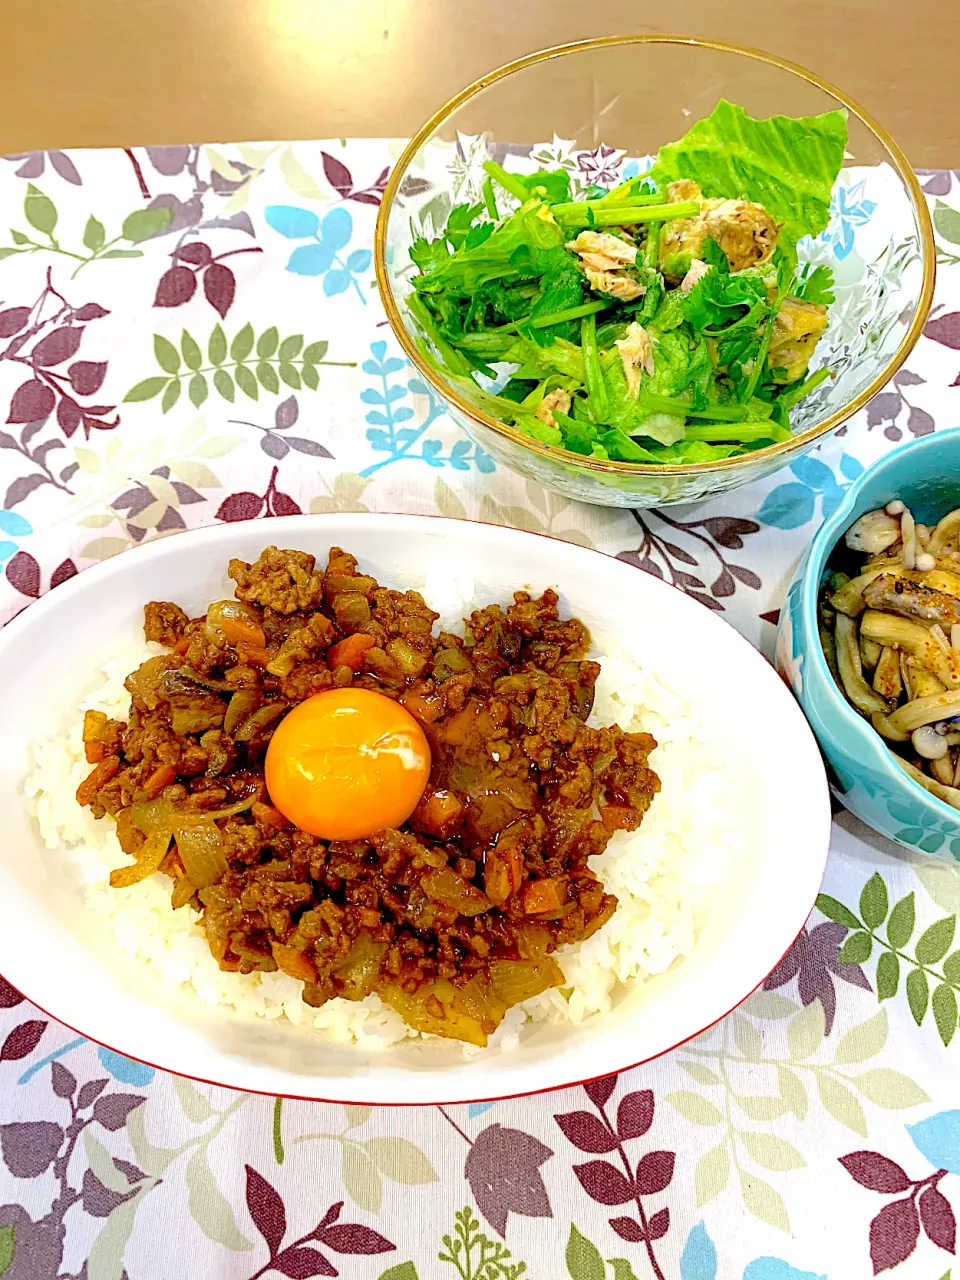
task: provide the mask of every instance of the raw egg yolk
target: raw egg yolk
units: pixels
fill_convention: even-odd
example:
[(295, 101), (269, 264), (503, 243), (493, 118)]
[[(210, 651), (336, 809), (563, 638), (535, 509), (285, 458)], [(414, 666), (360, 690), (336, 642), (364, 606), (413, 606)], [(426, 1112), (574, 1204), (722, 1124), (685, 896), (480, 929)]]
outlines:
[(399, 703), (375, 691), (347, 688), (320, 692), (296, 706), (279, 724), (269, 744), (265, 762), (266, 785), (273, 805), (294, 825), (324, 840), (350, 840), (364, 837), (386, 828), (397, 828), (410, 816), (425, 788), (431, 769), (430, 747), (419, 724)]

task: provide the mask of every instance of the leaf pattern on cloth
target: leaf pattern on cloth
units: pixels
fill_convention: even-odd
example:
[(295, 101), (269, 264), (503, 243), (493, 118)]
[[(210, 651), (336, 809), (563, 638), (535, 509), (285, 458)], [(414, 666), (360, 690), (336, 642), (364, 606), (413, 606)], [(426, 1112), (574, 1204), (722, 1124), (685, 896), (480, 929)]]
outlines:
[[(928, 838), (940, 861), (895, 852), (841, 815), (818, 909), (761, 989), (718, 1025), (657, 1062), (555, 1094), (442, 1109), (346, 1107), (249, 1097), (171, 1077), (57, 1026), (0, 977), (0, 1276), (5, 1280), (226, 1280), (339, 1274), (374, 1280), (657, 1280), (851, 1280), (888, 1270), (903, 1280), (935, 1280), (953, 1270), (960, 1146), (956, 1085), (960, 842), (947, 829)], [(859, 473), (900, 440), (955, 426), (960, 369), (960, 181), (947, 171), (924, 174), (940, 264), (934, 309), (917, 348), (886, 389), (820, 448), (759, 484), (689, 506), (635, 512), (582, 506), (512, 473), (463, 433), (407, 362), (378, 303), (371, 261), (376, 210), (401, 144), (373, 139), (35, 152), (0, 163), (0, 487), (0, 620), (99, 561), (149, 540), (220, 521), (308, 512), (415, 511), (507, 525), (597, 548), (687, 591), (769, 653), (785, 584), (816, 527)], [(556, 137), (536, 149), (543, 165), (564, 167), (578, 193), (590, 183), (611, 187), (638, 171), (604, 145), (583, 153)], [(450, 197), (414, 167), (400, 192), (429, 230), (449, 214)], [(863, 200), (849, 191), (828, 230), (841, 249), (870, 225)], [(482, 177), (483, 152), (463, 139), (452, 163), (462, 199)]]
[(553, 1156), (552, 1150), (536, 1138), (518, 1129), (506, 1128), (495, 1122), (485, 1129), (474, 1139), (466, 1159), (464, 1173), (482, 1214), (502, 1238), (505, 1233), (509, 1213), (538, 1218), (552, 1217), (552, 1212), (540, 1167)]

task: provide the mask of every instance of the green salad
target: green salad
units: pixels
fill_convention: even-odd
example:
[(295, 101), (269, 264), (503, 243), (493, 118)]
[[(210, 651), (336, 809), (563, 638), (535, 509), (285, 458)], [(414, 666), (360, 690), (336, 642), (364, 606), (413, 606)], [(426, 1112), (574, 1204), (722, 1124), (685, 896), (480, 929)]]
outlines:
[(740, 107), (722, 100), (710, 116), (698, 122), (680, 141), (663, 147), (649, 171), (609, 191), (592, 186), (582, 199), (571, 199), (568, 173), (561, 169), (521, 175), (488, 160), (482, 202), (454, 207), (439, 238), (416, 238), (409, 253), (417, 269), (408, 306), (419, 328), (421, 353), (462, 395), (485, 412), (543, 442), (587, 457), (653, 464), (703, 463), (765, 447), (790, 436), (790, 409), (830, 374), (824, 366), (809, 374), (810, 358), (827, 325), (833, 280), (829, 267), (798, 266), (797, 241), (827, 226), (832, 188), (844, 158), (846, 114), (839, 110), (813, 117), (754, 120)]

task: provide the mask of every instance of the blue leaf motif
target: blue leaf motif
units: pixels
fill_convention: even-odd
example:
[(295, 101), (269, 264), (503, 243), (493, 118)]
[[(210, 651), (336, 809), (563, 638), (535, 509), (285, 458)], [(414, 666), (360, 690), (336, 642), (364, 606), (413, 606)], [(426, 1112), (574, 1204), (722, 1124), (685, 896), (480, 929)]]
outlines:
[(368, 412), (365, 416), (365, 420), (369, 423), (376, 426), (390, 426), (390, 419), (382, 413), (376, 410)]
[(386, 403), (393, 403), (400, 399), (404, 398), (408, 393), (405, 387), (398, 385), (388, 389), (386, 396)]
[(365, 360), (361, 366), (364, 372), (373, 377), (381, 377), (384, 373), (384, 365), (374, 360)]
[(16, 512), (4, 510), (0, 510), (0, 531), (13, 536), (23, 537), (33, 532), (33, 528), (30, 522)]
[(120, 1054), (101, 1046), (97, 1050), (99, 1060), (104, 1069), (115, 1079), (126, 1084), (141, 1087), (150, 1083), (156, 1074), (154, 1068), (142, 1063), (130, 1059)]
[(827, 1276), (805, 1271), (800, 1271), (790, 1266), (783, 1260), (769, 1256), (759, 1258), (748, 1264), (744, 1272), (743, 1280), (828, 1280)]
[(907, 1131), (915, 1145), (934, 1167), (947, 1169), (951, 1173), (960, 1174), (960, 1110), (952, 1110), (938, 1113), (913, 1125), (907, 1126)]
[(470, 442), (466, 440), (460, 440), (454, 446), (451, 451), (449, 460), (452, 467), (458, 470), (465, 471), (469, 470), (469, 462)]
[(808, 486), (798, 483), (788, 483), (776, 487), (766, 497), (757, 515), (757, 519), (762, 522), (784, 530), (799, 528), (813, 517), (815, 509), (815, 494)]
[(320, 227), (320, 235), (324, 244), (329, 246), (335, 252), (347, 245), (352, 235), (352, 219), (350, 214), (346, 209), (336, 208), (326, 215)]
[(388, 376), (399, 371), (404, 367), (405, 361), (396, 357), (392, 357), (382, 362), (380, 369), (381, 374)]
[(415, 394), (429, 395), (430, 391), (426, 384), (418, 378), (411, 378), (407, 384), (410, 391)]
[(366, 388), (361, 391), (360, 399), (363, 403), (383, 405), (387, 403), (387, 401), (381, 392), (373, 388)]
[(820, 491), (836, 485), (833, 474), (829, 467), (821, 461), (808, 456), (797, 458), (791, 465), (790, 469), (801, 481), (813, 489)]
[(313, 212), (292, 206), (270, 206), (265, 209), (266, 221), (271, 228), (288, 239), (307, 239), (316, 236), (320, 226), (319, 218)]
[(497, 1104), (494, 1102), (469, 1103), (468, 1112), (469, 1118), (475, 1118), (485, 1113), (494, 1107)]
[(18, 545), (9, 541), (0, 541), (0, 564), (6, 561), (13, 554), (18, 551)]
[(701, 1221), (693, 1227), (688, 1236), (680, 1260), (680, 1280), (716, 1280), (717, 1270), (717, 1254), (716, 1249), (706, 1230), (704, 1223)]
[[(393, 411), (393, 419), (394, 423), (399, 423), (408, 420), (414, 416), (414, 410), (408, 407), (400, 407)], [(436, 447), (440, 448), (439, 441)]]
[(843, 454), (839, 463), (840, 471), (847, 479), (852, 481), (858, 478), (863, 472), (864, 468), (861, 462), (851, 455)]
[(828, 518), (833, 512), (839, 504), (843, 497), (845, 490), (836, 484), (831, 480), (832, 487), (825, 489), (822, 495), (822, 514), (824, 519)]
[(327, 272), (332, 262), (333, 250), (325, 244), (308, 244), (297, 248), (291, 255), (286, 268), (290, 272), (306, 276), (319, 276)]
[(493, 458), (479, 447), (475, 450), (474, 461), (477, 468), (482, 474), (490, 474), (494, 472), (496, 468), (496, 464)]
[(418, 434), (416, 429), (407, 428), (397, 432), (395, 439), (398, 446), (402, 448), (407, 446), (415, 440)]
[(375, 428), (371, 428), (366, 431), (366, 437), (373, 449), (377, 451), (390, 451), (391, 447), (389, 437), (386, 431)]
[(441, 450), (443, 444), (438, 440), (426, 440), (422, 446), (422, 454), (423, 460), (433, 467), (440, 467), (444, 464), (437, 457)]
[(339, 268), (330, 269), (324, 276), (323, 283), (323, 293), (329, 297), (343, 292), (349, 288), (351, 281), (351, 273)]
[(921, 839), (917, 841), (918, 847), (925, 852), (934, 853), (940, 848), (945, 839), (945, 835), (941, 833), (931, 833), (926, 835)]
[(352, 252), (347, 259), (347, 267), (352, 273), (357, 274), (366, 271), (370, 265), (372, 257), (371, 251), (366, 249), (359, 249)]
[(381, 340), (370, 344), (370, 349), (373, 356), (378, 360), (382, 360), (385, 355), (387, 349), (387, 345), (385, 341)]

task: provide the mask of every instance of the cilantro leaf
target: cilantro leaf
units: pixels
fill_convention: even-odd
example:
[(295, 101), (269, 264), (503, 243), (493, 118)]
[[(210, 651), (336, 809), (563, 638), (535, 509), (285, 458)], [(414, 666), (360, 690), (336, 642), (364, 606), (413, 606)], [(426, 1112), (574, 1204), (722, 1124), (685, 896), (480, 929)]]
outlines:
[(443, 237), (430, 242), (423, 237), (416, 237), (410, 249), (410, 257), (423, 274), (428, 274), (440, 268), (450, 256), (448, 247)]
[(564, 234), (560, 227), (550, 219), (538, 216), (543, 206), (538, 201), (522, 205), (499, 226), (486, 235), (481, 243), (471, 242), (473, 231), (494, 224), (481, 223), (471, 230), (460, 247), (432, 270), (414, 279), (415, 285), (420, 292), (437, 292), (447, 289), (467, 297), (482, 282), (495, 276), (517, 276), (517, 270), (511, 266), (511, 257), (520, 246), (525, 245), (531, 249), (547, 249), (562, 246)]
[(761, 274), (753, 269), (724, 275), (712, 268), (699, 279), (685, 296), (680, 293), (683, 316), (695, 330), (705, 332), (710, 336), (715, 336), (732, 323), (740, 324), (749, 321), (754, 328), (767, 314), (766, 286)]
[(835, 300), (835, 294), (833, 290), (834, 280), (833, 273), (829, 266), (822, 264), (814, 268), (807, 264), (802, 270), (799, 278), (796, 296), (807, 302), (826, 305), (832, 304)]
[[(453, 208), (449, 215), (444, 232), (444, 236), (454, 250), (460, 247), (473, 227), (474, 222), (484, 208), (482, 203), (471, 205), (464, 203)], [(493, 224), (478, 224), (489, 227), (488, 235), (493, 229)]]

